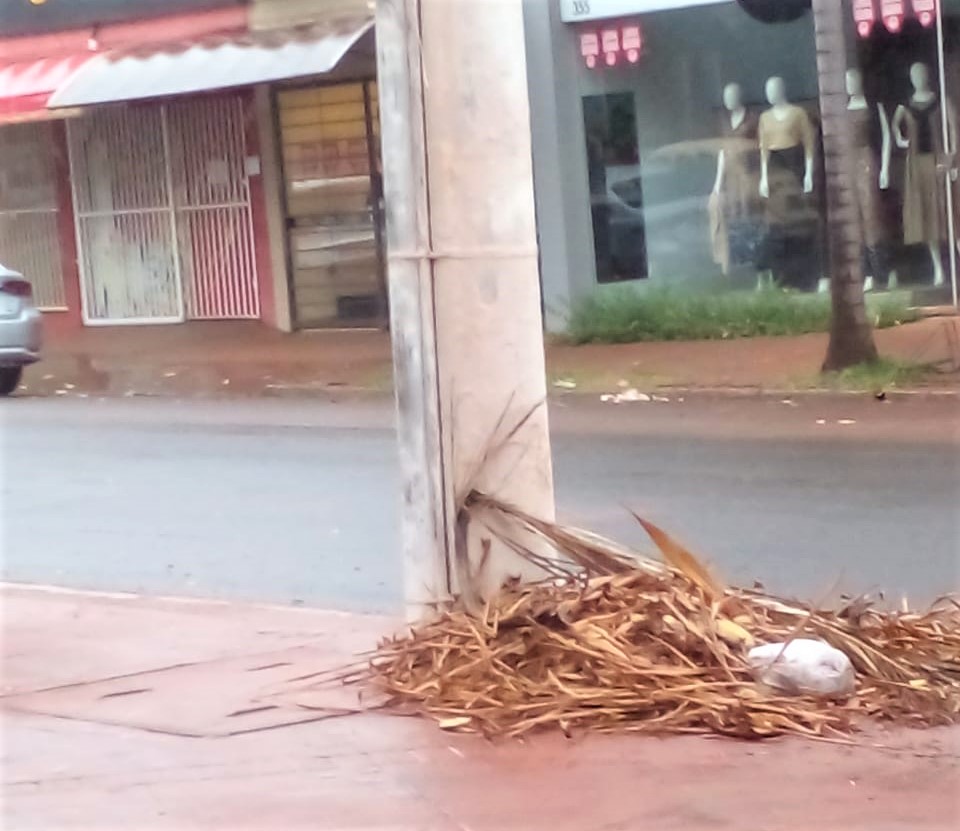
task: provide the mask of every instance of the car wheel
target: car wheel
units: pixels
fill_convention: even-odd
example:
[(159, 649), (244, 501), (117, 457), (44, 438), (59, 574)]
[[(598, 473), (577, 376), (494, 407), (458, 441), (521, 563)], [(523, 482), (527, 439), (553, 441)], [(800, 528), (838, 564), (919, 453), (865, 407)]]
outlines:
[(16, 390), (20, 383), (23, 371), (22, 367), (0, 367), (0, 396), (9, 396)]

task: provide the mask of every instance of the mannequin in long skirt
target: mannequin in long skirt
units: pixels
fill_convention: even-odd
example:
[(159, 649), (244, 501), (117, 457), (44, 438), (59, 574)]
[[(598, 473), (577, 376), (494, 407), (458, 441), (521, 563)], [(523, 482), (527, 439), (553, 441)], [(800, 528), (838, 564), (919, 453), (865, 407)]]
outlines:
[(757, 189), (757, 141), (758, 119), (744, 106), (742, 87), (736, 83), (729, 83), (723, 89), (723, 103), (726, 111), (722, 128), (723, 143), (718, 155), (715, 183), (711, 196), (711, 210), (716, 214), (712, 229), (712, 247), (715, 261), (720, 265), (724, 274), (728, 273), (731, 266), (755, 261)]
[(946, 180), (940, 170), (956, 146), (956, 116), (952, 106), (947, 101), (948, 147), (944, 149), (943, 142), (941, 104), (931, 86), (930, 72), (926, 64), (916, 63), (911, 66), (910, 75), (913, 92), (908, 102), (898, 106), (893, 118), (892, 129), (898, 146), (906, 150), (903, 208), (903, 228), (905, 245), (926, 244), (932, 262), (935, 286), (941, 286), (946, 282), (941, 252), (941, 242), (947, 235), (945, 202), (946, 198)]
[(864, 258), (864, 289), (869, 292), (877, 284), (887, 285), (891, 279), (896, 284), (896, 275), (890, 272), (888, 254), (883, 225), (880, 191), (888, 189), (891, 154), (891, 133), (885, 109), (882, 103), (869, 102), (865, 96), (862, 73), (857, 69), (849, 69), (846, 75), (846, 86), (849, 97), (847, 112), (847, 125), (854, 154), (855, 177), (853, 194)]
[(771, 77), (766, 83), (766, 96), (771, 106), (760, 116), (758, 133), (760, 152), (760, 171), (759, 194), (766, 202), (767, 231), (762, 265), (775, 273), (786, 268), (798, 246), (807, 250), (817, 242), (812, 238), (808, 244), (796, 235), (797, 225), (809, 211), (809, 205), (805, 197), (814, 190), (814, 163), (816, 147), (816, 133), (810, 118), (804, 109), (789, 102), (784, 81), (779, 77)]

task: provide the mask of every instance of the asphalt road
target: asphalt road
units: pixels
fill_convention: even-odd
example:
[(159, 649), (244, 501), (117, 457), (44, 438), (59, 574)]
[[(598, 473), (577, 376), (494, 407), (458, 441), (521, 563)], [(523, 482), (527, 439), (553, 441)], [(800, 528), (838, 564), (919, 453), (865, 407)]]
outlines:
[[(81, 588), (305, 604), (362, 611), (398, 609), (401, 583), (397, 510), (399, 485), (389, 402), (195, 401), (25, 398), (0, 402), (1, 525), (3, 579)], [(815, 598), (836, 584), (851, 590), (881, 590), (919, 602), (960, 586), (960, 485), (956, 408), (951, 404), (897, 403), (886, 409), (869, 403), (676, 401), (662, 405), (597, 406), (565, 399), (552, 409), (558, 507), (561, 519), (641, 545), (645, 540), (622, 506), (629, 505), (676, 534), (733, 582), (763, 581), (773, 591)]]

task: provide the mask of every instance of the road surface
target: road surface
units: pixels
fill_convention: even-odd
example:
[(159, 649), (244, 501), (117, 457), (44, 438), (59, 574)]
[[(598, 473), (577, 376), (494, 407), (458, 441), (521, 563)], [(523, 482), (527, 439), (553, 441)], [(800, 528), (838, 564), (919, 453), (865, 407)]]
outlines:
[[(399, 488), (390, 402), (375, 398), (335, 403), (299, 400), (221, 401), (136, 399), (23, 398), (0, 402), (3, 579), (81, 588), (214, 597), (370, 611), (397, 610), (401, 587), (397, 508)], [(558, 509), (562, 519), (639, 545), (647, 543), (623, 507), (628, 505), (676, 534), (729, 580), (749, 584), (756, 578), (778, 592), (816, 598), (838, 584), (849, 590), (881, 590), (919, 602), (958, 587), (960, 471), (955, 400), (878, 403), (868, 400), (731, 401), (697, 398), (660, 404), (601, 405), (569, 397), (552, 406)]]

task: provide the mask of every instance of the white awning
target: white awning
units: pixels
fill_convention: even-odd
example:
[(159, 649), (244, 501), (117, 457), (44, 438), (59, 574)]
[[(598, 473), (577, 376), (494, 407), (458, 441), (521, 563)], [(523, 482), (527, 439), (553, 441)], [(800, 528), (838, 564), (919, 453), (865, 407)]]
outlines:
[(274, 32), (184, 45), (158, 47), (148, 52), (109, 52), (89, 60), (49, 98), (48, 108), (76, 107), (188, 94), (321, 75), (332, 71), (351, 49), (374, 25), (372, 17), (324, 27), (285, 33)]

